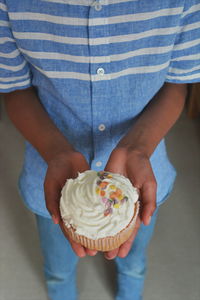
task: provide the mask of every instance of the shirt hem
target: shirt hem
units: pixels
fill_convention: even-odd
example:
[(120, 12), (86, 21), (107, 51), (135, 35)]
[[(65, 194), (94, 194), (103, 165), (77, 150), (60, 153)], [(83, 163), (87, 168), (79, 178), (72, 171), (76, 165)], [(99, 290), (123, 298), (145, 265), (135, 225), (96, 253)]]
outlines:
[(22, 199), (22, 201), (27, 209), (33, 213), (41, 216), (47, 218), (51, 219), (51, 218), (50, 214), (48, 214), (44, 213), (39, 210), (38, 210), (31, 206), (29, 201), (27, 201), (27, 198), (24, 193), (20, 187), (21, 186), (18, 186), (18, 190), (20, 195)]
[(160, 207), (163, 203), (167, 202), (166, 201), (169, 197), (170, 196), (173, 189), (175, 180), (174, 180), (167, 193), (162, 199), (161, 201), (157, 202), (157, 207)]
[(200, 82), (200, 78), (195, 79), (187, 80), (183, 78), (183, 80), (177, 79), (165, 79), (165, 82), (172, 83), (183, 84), (198, 83)]

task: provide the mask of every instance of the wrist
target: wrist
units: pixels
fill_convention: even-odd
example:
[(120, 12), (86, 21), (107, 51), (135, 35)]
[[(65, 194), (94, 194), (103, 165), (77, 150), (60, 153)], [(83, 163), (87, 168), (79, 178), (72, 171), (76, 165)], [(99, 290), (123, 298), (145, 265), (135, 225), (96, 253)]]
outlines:
[(142, 158), (142, 157), (145, 158), (150, 159), (152, 152), (148, 147), (143, 144), (137, 143), (130, 143), (124, 140), (121, 140), (116, 147), (116, 149), (123, 151), (128, 156), (134, 154)]
[(66, 147), (66, 145), (64, 146), (59, 145), (59, 146), (54, 148), (53, 146), (50, 150), (51, 151), (46, 152), (43, 156), (43, 157), (48, 165), (51, 161), (56, 160), (64, 160), (68, 159), (74, 154), (78, 152), (72, 146), (68, 144)]

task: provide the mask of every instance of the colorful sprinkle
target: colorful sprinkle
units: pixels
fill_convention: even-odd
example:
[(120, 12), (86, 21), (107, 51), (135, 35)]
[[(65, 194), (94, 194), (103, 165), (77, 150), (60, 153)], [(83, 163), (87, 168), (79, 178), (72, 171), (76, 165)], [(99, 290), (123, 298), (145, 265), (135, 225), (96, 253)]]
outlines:
[(105, 191), (101, 190), (100, 193), (101, 196), (104, 197), (106, 193)]
[(111, 194), (110, 192), (110, 198), (113, 199), (117, 198), (117, 196), (116, 192), (112, 192)]
[(99, 194), (100, 190), (97, 186), (96, 191), (96, 193)]
[(100, 188), (105, 189), (109, 183), (105, 181), (101, 181), (100, 185), (99, 183)]
[(107, 203), (108, 201), (109, 200), (105, 197), (104, 197), (101, 199), (103, 203)]
[[(119, 208), (124, 202), (128, 200), (128, 197), (124, 195), (121, 189), (119, 188), (114, 184), (110, 184), (110, 182), (105, 180), (107, 178), (113, 178), (113, 176), (107, 172), (103, 171), (98, 171), (100, 172), (97, 172), (98, 177), (99, 177), (96, 183), (97, 184), (96, 191), (96, 192), (101, 198), (102, 203), (105, 205), (104, 216), (107, 216), (113, 213), (113, 208)], [(107, 196), (106, 193), (106, 189), (107, 191)]]
[(128, 201), (128, 197), (126, 195), (124, 198), (125, 201)]
[(116, 191), (117, 196), (120, 196), (122, 193), (121, 189), (117, 188)]
[(104, 216), (107, 216), (112, 213), (112, 208), (107, 208), (104, 212)]
[(116, 186), (114, 185), (110, 185), (109, 188), (113, 190), (117, 189), (116, 188)]
[(115, 204), (119, 203), (117, 199), (114, 199), (113, 202)]
[(104, 171), (101, 171), (97, 172), (98, 177), (99, 176), (102, 176), (104, 173)]
[(122, 203), (120, 204), (122, 204), (128, 200), (128, 197), (126, 196), (124, 197), (123, 198), (120, 202)]
[(112, 178), (113, 176), (107, 172), (103, 171), (99, 171), (98, 173), (97, 171), (97, 176), (99, 176), (101, 180), (102, 179), (103, 181), (103, 179), (108, 178)]
[(104, 172), (104, 176), (108, 176), (110, 174), (108, 172)]
[(111, 208), (112, 202), (108, 201), (105, 203), (106, 208)]

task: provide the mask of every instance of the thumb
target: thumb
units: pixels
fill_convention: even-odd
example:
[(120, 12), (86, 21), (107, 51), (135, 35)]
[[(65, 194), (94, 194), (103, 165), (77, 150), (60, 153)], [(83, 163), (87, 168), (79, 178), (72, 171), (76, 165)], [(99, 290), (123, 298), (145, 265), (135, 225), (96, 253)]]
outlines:
[(151, 217), (153, 214), (156, 208), (156, 182), (154, 181), (152, 182), (145, 183), (141, 189), (141, 220), (143, 221), (144, 225), (149, 225), (150, 221), (151, 221)]
[(123, 149), (119, 148), (115, 148), (112, 152), (105, 167), (105, 171), (109, 171), (115, 173), (124, 174), (124, 168), (126, 161), (127, 157), (126, 154)]
[(61, 192), (61, 188), (59, 184), (58, 185), (55, 181), (51, 181), (47, 180), (49, 181), (45, 181), (44, 186), (45, 200), (47, 209), (49, 212), (51, 216), (54, 223), (58, 225), (61, 220), (60, 211), (59, 207)]

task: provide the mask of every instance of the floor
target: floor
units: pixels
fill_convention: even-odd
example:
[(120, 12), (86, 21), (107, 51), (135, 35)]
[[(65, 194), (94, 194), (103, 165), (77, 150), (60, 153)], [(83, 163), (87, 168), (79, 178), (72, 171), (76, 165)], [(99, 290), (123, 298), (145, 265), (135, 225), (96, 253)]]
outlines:
[[(189, 120), (184, 112), (168, 136), (167, 141), (170, 159), (178, 170), (178, 174), (174, 190), (168, 201), (161, 207), (154, 236), (149, 248), (149, 269), (145, 287), (144, 300), (200, 300), (200, 236), (199, 232), (200, 226), (200, 126), (200, 120)], [(35, 228), (35, 221), (32, 215), (24, 206), (18, 194), (16, 184), (22, 161), (23, 153), (23, 139), (7, 118), (1, 108), (0, 125), (0, 227), (0, 300), (47, 300), (41, 265), (42, 260), (39, 249), (39, 243)], [(78, 283), (80, 294), (80, 300), (109, 300), (114, 299), (114, 288), (115, 268), (112, 261), (105, 261), (99, 253), (95, 258), (88, 257), (81, 260), (78, 269)]]

